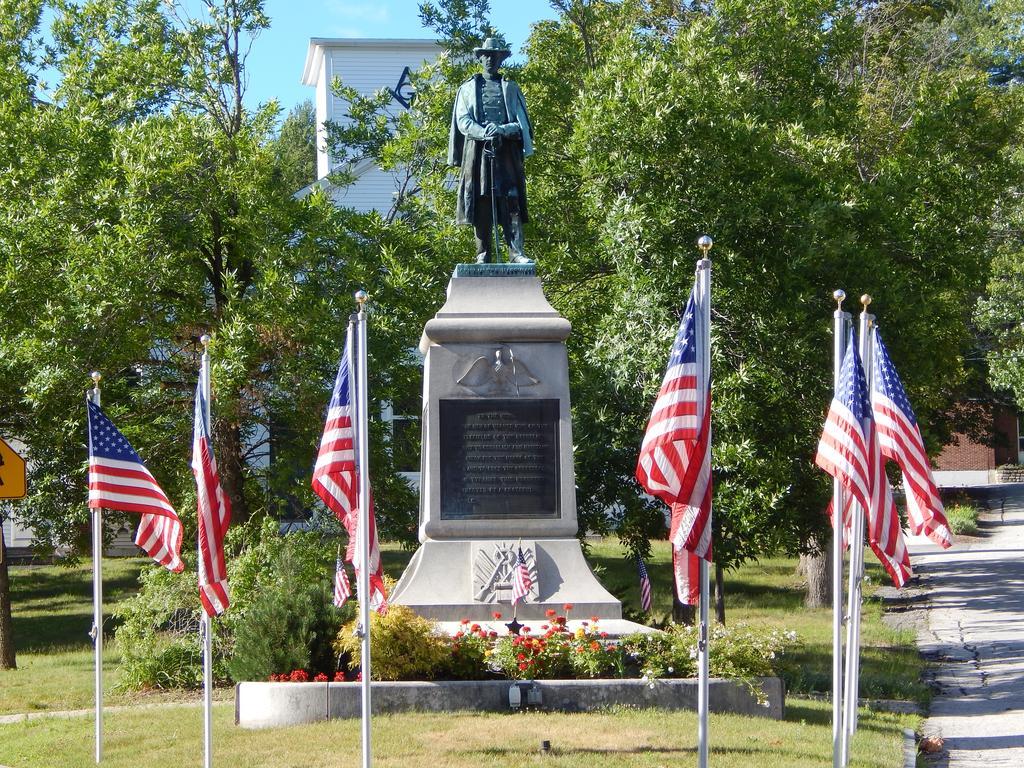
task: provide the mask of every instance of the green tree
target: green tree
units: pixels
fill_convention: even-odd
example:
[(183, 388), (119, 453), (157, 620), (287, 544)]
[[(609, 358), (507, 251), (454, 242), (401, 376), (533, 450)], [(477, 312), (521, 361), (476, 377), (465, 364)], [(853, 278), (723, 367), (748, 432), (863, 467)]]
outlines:
[[(1010, 180), (1004, 158), (1017, 113), (1014, 103), (990, 83), (975, 35), (962, 34), (984, 9), (921, 4), (775, 3), (740, 0), (694, 4), (576, 0), (556, 3), (561, 18), (536, 24), (525, 47), (527, 63), (509, 74), (523, 85), (537, 134), (538, 153), (527, 162), (531, 215), (526, 238), (554, 305), (574, 323), (570, 344), (578, 500), (583, 531), (617, 528), (630, 549), (643, 553), (646, 537), (662, 526), (657, 504), (645, 503), (632, 479), (637, 449), (692, 276), (697, 234), (714, 235), (716, 557), (727, 566), (775, 549), (812, 551), (825, 533), (826, 481), (811, 461), (830, 393), (829, 321), (833, 288), (869, 293), (933, 446), (945, 435), (941, 415), (964, 379), (967, 306), (982, 284), (987, 257), (969, 244), (985, 236), (996, 204)], [(480, 38), (488, 22), (451, 1), (424, 17), (451, 52), (418, 75), (415, 109), (392, 124), (381, 122), (365, 102), (360, 121), (376, 130), (363, 149), (383, 162), (413, 167), (417, 194), (404, 199), (393, 221), (410, 220), (451, 261), (469, 254), (468, 237), (449, 225), (453, 205), (443, 153), (454, 90), (473, 66), (460, 57)]]
[(315, 110), (311, 100), (306, 100), (293, 108), (282, 123), (274, 142), (276, 158), (275, 165), (279, 170), (284, 188), (297, 191), (316, 181), (316, 133)]

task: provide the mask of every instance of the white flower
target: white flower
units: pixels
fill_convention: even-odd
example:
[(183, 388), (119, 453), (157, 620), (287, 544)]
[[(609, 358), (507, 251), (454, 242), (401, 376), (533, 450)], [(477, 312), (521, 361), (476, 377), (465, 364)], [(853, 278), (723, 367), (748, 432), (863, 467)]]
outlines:
[(666, 668), (668, 673), (673, 673), (674, 671), (674, 667), (670, 666)]
[(650, 682), (648, 686), (650, 689), (654, 689), (655, 687), (655, 686), (654, 682)]

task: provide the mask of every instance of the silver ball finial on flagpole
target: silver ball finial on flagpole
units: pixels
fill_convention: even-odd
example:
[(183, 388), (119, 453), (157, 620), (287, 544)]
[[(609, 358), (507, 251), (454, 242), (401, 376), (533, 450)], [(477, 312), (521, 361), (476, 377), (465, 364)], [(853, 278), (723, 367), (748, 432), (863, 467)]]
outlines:
[(361, 289), (356, 291), (354, 295), (355, 301), (361, 306), (365, 305), (368, 300), (368, 295), (366, 291)]
[(834, 300), (837, 302), (838, 308), (841, 312), (842, 308), (842, 304), (846, 297), (846, 293), (841, 289), (836, 289), (832, 295)]
[(100, 380), (101, 382), (102, 377), (101, 373), (98, 371), (91, 371), (90, 376), (96, 386), (98, 387)]
[(697, 241), (697, 246), (702, 252), (704, 257), (707, 258), (707, 255), (713, 245), (713, 241), (711, 237), (705, 234), (699, 237)]
[(208, 347), (211, 341), (211, 337), (207, 334), (202, 334), (199, 340), (204, 347), (204, 349)]

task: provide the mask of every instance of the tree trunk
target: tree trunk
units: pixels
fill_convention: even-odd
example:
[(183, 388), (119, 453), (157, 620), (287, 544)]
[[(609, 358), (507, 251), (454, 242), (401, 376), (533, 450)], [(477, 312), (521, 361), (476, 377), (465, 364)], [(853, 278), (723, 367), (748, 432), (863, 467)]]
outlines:
[(809, 553), (800, 556), (801, 569), (806, 578), (807, 588), (805, 600), (805, 606), (809, 608), (820, 608), (830, 606), (832, 601), (832, 559), (830, 541), (824, 544), (817, 538), (810, 542), (811, 549)]
[(222, 422), (217, 434), (218, 440), (217, 452), (218, 470), (224, 492), (231, 504), (231, 525), (244, 524), (251, 516), (244, 494), (244, 454), (239, 425)]
[(689, 626), (696, 624), (696, 612), (697, 606), (688, 605), (679, 601), (678, 596), (673, 588), (673, 622)]
[(10, 585), (6, 548), (2, 526), (0, 526), (0, 669), (16, 669), (16, 659), (12, 620)]
[(715, 562), (715, 579), (714, 583), (715, 591), (715, 613), (717, 622), (724, 626), (726, 622), (725, 615), (724, 586), (724, 570), (720, 562)]

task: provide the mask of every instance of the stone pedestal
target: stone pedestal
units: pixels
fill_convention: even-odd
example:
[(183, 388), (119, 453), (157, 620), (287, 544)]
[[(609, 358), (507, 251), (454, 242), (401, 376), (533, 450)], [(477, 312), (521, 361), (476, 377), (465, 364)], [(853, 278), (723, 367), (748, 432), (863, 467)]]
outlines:
[(522, 548), (534, 586), (517, 610), (521, 619), (543, 619), (546, 610), (573, 603), (573, 614), (619, 620), (622, 606), (594, 577), (583, 557), (578, 540), (566, 343), (571, 325), (548, 304), (532, 265), (495, 265), (459, 265), (449, 285), (446, 303), (425, 327), (420, 347), (425, 356), (419, 548), (394, 591), (392, 602), (410, 606), (421, 615), (438, 621), (487, 620), (497, 610), (510, 617), (511, 584), (518, 548)]

